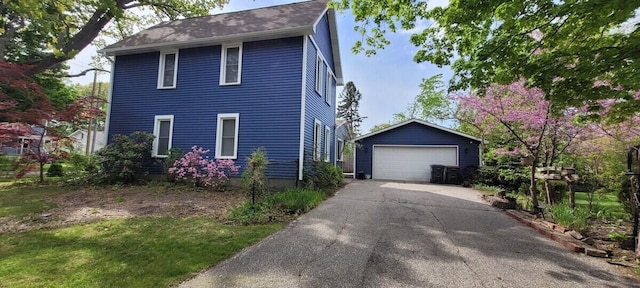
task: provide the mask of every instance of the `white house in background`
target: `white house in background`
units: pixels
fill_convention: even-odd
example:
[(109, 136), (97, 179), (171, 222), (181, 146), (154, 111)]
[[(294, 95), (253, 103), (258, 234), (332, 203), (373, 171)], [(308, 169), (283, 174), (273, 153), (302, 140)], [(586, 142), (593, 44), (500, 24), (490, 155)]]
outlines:
[[(105, 136), (104, 131), (92, 131), (90, 135), (88, 135), (87, 130), (80, 129), (75, 131), (69, 135), (70, 140), (71, 139), (74, 151), (81, 153), (85, 152), (87, 148), (87, 138), (90, 137), (89, 142), (93, 143), (93, 149), (90, 149), (92, 153), (101, 149), (105, 146)], [(95, 137), (93, 136), (95, 132)]]

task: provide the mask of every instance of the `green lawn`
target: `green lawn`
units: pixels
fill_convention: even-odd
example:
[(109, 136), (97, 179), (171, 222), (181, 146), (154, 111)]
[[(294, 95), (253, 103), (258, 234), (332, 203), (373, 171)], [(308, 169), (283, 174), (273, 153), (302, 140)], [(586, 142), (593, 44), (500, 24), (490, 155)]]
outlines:
[[(10, 182), (0, 182), (0, 217), (13, 216), (23, 216), (42, 212), (57, 206), (53, 203), (46, 200), (54, 195), (64, 193), (65, 189), (62, 188), (55, 185), (38, 185), (22, 183), (13, 180)], [(24, 182), (29, 180), (23, 180)]]
[(243, 226), (222, 225), (209, 218), (203, 217), (176, 218), (170, 217), (143, 217), (137, 218), (108, 220), (90, 224), (85, 224), (50, 230), (39, 230), (21, 233), (0, 234), (0, 287), (167, 287), (189, 278), (196, 273), (229, 257), (241, 249), (254, 243), (281, 228), (283, 224)]
[[(628, 214), (618, 200), (616, 195), (612, 193), (606, 194), (599, 194), (597, 193), (593, 195), (593, 203), (594, 207), (592, 212), (596, 213), (600, 210), (603, 210), (610, 214), (613, 218), (618, 218), (616, 219), (624, 218), (629, 216)], [(580, 192), (575, 193), (577, 207), (589, 208), (588, 193)], [(565, 200), (568, 204), (568, 193)]]

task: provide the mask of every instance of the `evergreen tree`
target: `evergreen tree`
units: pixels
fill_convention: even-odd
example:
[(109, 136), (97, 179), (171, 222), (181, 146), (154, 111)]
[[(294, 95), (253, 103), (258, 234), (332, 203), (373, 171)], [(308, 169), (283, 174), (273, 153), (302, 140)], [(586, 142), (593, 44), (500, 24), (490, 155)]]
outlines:
[(339, 104), (337, 108), (337, 116), (343, 119), (348, 123), (349, 133), (349, 140), (355, 138), (356, 135), (359, 134), (359, 129), (362, 122), (366, 117), (361, 117), (358, 111), (359, 107), (359, 103), (362, 97), (362, 95), (353, 82), (349, 81), (345, 86), (343, 90), (340, 94), (340, 100)]

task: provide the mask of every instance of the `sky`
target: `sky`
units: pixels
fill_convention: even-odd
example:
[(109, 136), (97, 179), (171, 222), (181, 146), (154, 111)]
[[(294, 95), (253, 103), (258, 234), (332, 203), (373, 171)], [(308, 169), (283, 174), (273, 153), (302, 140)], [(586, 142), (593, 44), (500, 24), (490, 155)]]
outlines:
[[(420, 91), (419, 85), (422, 79), (439, 74), (443, 74), (443, 80), (446, 84), (452, 76), (451, 70), (447, 67), (441, 68), (428, 63), (417, 63), (412, 60), (417, 48), (408, 41), (412, 31), (401, 31), (395, 34), (387, 34), (387, 38), (392, 43), (372, 56), (368, 57), (363, 54), (352, 54), (351, 48), (357, 40), (361, 38), (360, 34), (352, 29), (355, 25), (354, 17), (349, 10), (336, 13), (340, 51), (341, 56), (344, 82), (353, 81), (362, 95), (359, 112), (361, 116), (368, 117), (362, 122), (361, 131), (366, 134), (375, 125), (391, 121), (394, 113), (404, 112), (407, 106)], [(217, 12), (229, 12), (283, 4), (301, 1), (297, 0), (231, 0), (226, 6)], [(68, 63), (72, 74), (90, 68), (91, 57), (96, 54), (95, 46), (89, 46)], [(73, 78), (72, 82), (85, 84), (93, 81), (93, 74), (81, 77)], [(442, 6), (447, 4), (449, 0), (430, 0), (429, 5)], [(103, 73), (98, 77), (102, 81), (109, 81), (109, 73)], [(418, 23), (414, 30), (419, 31), (426, 23)], [(337, 93), (341, 92), (344, 87), (338, 87)]]

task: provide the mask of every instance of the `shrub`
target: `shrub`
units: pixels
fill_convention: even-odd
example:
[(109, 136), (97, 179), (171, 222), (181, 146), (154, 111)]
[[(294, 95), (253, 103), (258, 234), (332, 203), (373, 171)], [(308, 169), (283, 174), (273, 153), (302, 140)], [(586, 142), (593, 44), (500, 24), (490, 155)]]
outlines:
[(258, 148), (252, 152), (250, 157), (247, 158), (247, 166), (246, 170), (242, 173), (242, 181), (243, 185), (248, 192), (253, 193), (254, 199), (257, 195), (259, 197), (265, 194), (267, 190), (266, 176), (265, 174), (268, 163), (268, 159), (266, 151), (262, 148)]
[(478, 173), (475, 184), (482, 184), (488, 186), (496, 186), (500, 185), (499, 174), (498, 167), (494, 166), (480, 166), (477, 172)]
[[(568, 186), (565, 181), (557, 180), (548, 180), (551, 199), (551, 203), (560, 203), (564, 199), (565, 195), (568, 191)], [(537, 181), (536, 186), (538, 190), (540, 196), (546, 201), (547, 196), (544, 181)]]
[(68, 156), (66, 162), (67, 166), (64, 172), (64, 180), (69, 183), (74, 184), (82, 184), (87, 182), (91, 180), (91, 177), (96, 177), (96, 173), (98, 169), (97, 157), (89, 157), (82, 154), (73, 153)]
[(151, 134), (143, 132), (135, 132), (130, 135), (115, 135), (113, 142), (96, 153), (99, 171), (95, 182), (111, 184), (117, 183), (124, 184), (131, 183), (137, 180), (139, 176), (148, 173), (143, 164), (151, 162), (151, 153), (154, 136)]
[(315, 190), (296, 188), (298, 189), (290, 189), (283, 192), (272, 194), (265, 198), (264, 201), (270, 204), (270, 207), (277, 209), (290, 214), (295, 214), (304, 213), (311, 210), (324, 200), (325, 194), (322, 192)]
[(549, 209), (549, 213), (556, 223), (564, 226), (572, 230), (580, 232), (584, 232), (588, 226), (589, 212), (585, 210), (580, 208), (576, 208), (572, 210), (567, 204), (561, 203), (553, 206)]
[(231, 160), (222, 159), (211, 160), (202, 156), (210, 151), (194, 145), (191, 151), (187, 153), (175, 162), (172, 167), (168, 169), (169, 175), (174, 175), (176, 179), (181, 180), (189, 181), (195, 186), (211, 187), (217, 189), (222, 188), (228, 181), (229, 176), (237, 174), (239, 167)]
[(184, 153), (182, 149), (173, 147), (175, 148), (168, 149), (168, 153), (167, 158), (163, 159), (163, 171), (166, 176), (168, 181), (174, 181), (175, 179), (174, 175), (169, 173), (169, 169), (173, 166), (174, 163), (182, 157)]
[(51, 164), (47, 172), (47, 176), (50, 177), (60, 177), (64, 175), (63, 170), (63, 166), (59, 163), (55, 162)]
[(269, 222), (270, 218), (270, 208), (268, 202), (259, 202), (254, 205), (252, 205), (251, 201), (246, 201), (244, 204), (232, 210), (230, 215), (230, 219), (236, 221), (245, 225), (257, 223), (264, 223)]
[(313, 189), (318, 189), (326, 191), (330, 191), (340, 185), (344, 178), (343, 173), (341, 169), (327, 162), (321, 161), (313, 161), (311, 164), (309, 169), (305, 169), (304, 174), (305, 183), (308, 188)]

